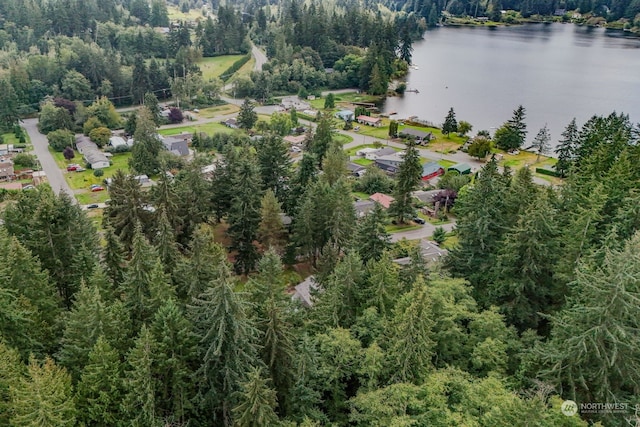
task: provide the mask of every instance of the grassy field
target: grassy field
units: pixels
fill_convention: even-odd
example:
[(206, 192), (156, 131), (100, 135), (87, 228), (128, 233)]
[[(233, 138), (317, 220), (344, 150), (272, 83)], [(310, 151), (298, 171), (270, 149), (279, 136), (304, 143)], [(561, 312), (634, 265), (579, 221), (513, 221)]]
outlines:
[(353, 141), (353, 137), (343, 134), (337, 133), (333, 135), (333, 140), (340, 143), (341, 145), (347, 144)]
[(158, 131), (159, 134), (164, 135), (174, 135), (186, 132), (190, 133), (194, 133), (195, 131), (205, 133), (209, 135), (220, 132), (227, 133), (232, 133), (236, 131), (220, 123), (212, 122), (210, 123), (188, 126), (183, 126), (172, 128), (162, 129)]
[[(430, 132), (434, 135), (435, 139), (429, 142), (429, 146), (437, 150), (445, 150), (445, 152), (452, 149), (456, 149), (465, 142), (465, 138), (461, 137), (456, 134), (450, 134), (449, 137), (443, 135), (439, 129), (427, 127), (405, 126), (402, 125), (398, 128), (399, 132), (403, 129), (415, 129)], [(390, 120), (385, 118), (382, 119), (383, 126), (377, 127), (362, 126), (360, 132), (361, 134), (377, 138), (384, 139), (388, 139), (389, 124)]]
[(235, 62), (244, 56), (242, 55), (223, 55), (225, 56), (209, 57), (203, 58), (197, 63), (202, 72), (202, 76), (205, 81), (213, 78), (217, 78)]
[[(129, 171), (128, 161), (131, 156), (130, 152), (127, 153), (122, 153), (114, 154), (111, 159), (112, 165), (104, 170), (104, 175), (100, 177), (93, 176), (93, 170), (88, 170), (81, 172), (66, 172), (66, 165), (63, 172), (67, 181), (72, 189), (84, 189), (89, 190), (89, 187), (93, 184), (101, 185), (105, 179), (114, 175), (117, 170)], [(78, 163), (82, 165), (84, 163), (77, 161), (79, 155), (69, 163)]]
[(103, 203), (110, 198), (108, 191), (104, 191), (96, 192), (88, 192), (77, 194), (75, 196), (79, 204), (84, 205), (98, 203)]
[(167, 7), (168, 15), (170, 21), (183, 21), (196, 20), (203, 17), (201, 10), (197, 9), (192, 9), (186, 13), (181, 12), (180, 7), (168, 5)]
[(239, 111), (239, 107), (235, 105), (231, 104), (227, 104), (218, 106), (200, 109), (198, 116), (209, 119), (220, 116), (227, 115), (235, 113)]
[[(376, 146), (372, 144), (362, 144), (364, 145), (359, 145), (348, 150), (346, 151), (347, 155), (351, 156), (355, 156), (357, 152), (357, 151), (361, 150), (365, 148), (382, 148), (383, 146), (384, 145)], [(392, 148), (396, 151), (400, 151), (400, 149), (395, 147), (390, 147)]]

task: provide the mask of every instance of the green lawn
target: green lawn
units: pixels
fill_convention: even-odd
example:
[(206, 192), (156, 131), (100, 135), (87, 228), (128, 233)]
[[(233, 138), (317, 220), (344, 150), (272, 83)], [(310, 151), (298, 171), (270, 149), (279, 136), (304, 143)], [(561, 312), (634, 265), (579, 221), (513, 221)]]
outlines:
[(232, 133), (236, 131), (220, 123), (211, 122), (203, 124), (195, 125), (189, 125), (171, 128), (161, 129), (158, 132), (159, 134), (164, 135), (174, 135), (179, 134), (183, 132), (193, 133), (196, 131), (204, 133), (210, 135), (221, 132), (226, 133)]
[(239, 107), (235, 105), (231, 104), (218, 105), (218, 106), (205, 108), (199, 110), (198, 116), (209, 119), (223, 115), (227, 115), (235, 113), (239, 111)]
[(337, 142), (338, 142), (343, 145), (349, 143), (353, 141), (353, 137), (343, 134), (338, 133), (334, 134), (332, 138)]
[(367, 166), (374, 163), (374, 162), (375, 161), (363, 158), (362, 158), (354, 160), (353, 159), (353, 163), (363, 166)]
[(205, 81), (213, 78), (217, 78), (235, 62), (243, 57), (243, 55), (223, 55), (225, 56), (209, 57), (203, 58), (197, 63), (202, 72), (202, 76)]
[(438, 161), (439, 166), (440, 165), (446, 170), (450, 167), (458, 163), (448, 160), (442, 159)]
[(360, 198), (358, 199), (367, 200), (369, 197), (369, 195), (365, 193), (361, 192), (352, 192), (352, 193), (354, 196)]
[(103, 203), (110, 198), (109, 192), (105, 190), (106, 191), (94, 192), (88, 192), (77, 194), (75, 195), (77, 200), (79, 204), (84, 205), (96, 203)]
[(385, 226), (385, 230), (389, 233), (401, 232), (414, 230), (422, 228), (421, 227), (421, 225), (407, 224), (401, 225), (397, 225), (389, 224)]
[[(92, 170), (88, 169), (82, 172), (67, 172), (66, 168), (68, 164), (75, 163), (79, 164), (84, 167), (84, 162), (81, 156), (77, 153), (75, 158), (68, 162), (64, 158), (61, 153), (54, 152), (54, 158), (62, 170), (66, 180), (72, 189), (84, 189), (88, 191), (91, 184), (102, 184), (105, 179), (114, 175), (116, 171), (121, 169), (128, 172), (128, 160), (131, 156), (131, 152), (114, 154), (111, 159), (112, 165), (104, 170), (104, 175), (101, 177), (95, 177)], [(99, 199), (99, 196), (94, 196), (91, 198)], [(80, 194), (76, 196), (82, 196)]]

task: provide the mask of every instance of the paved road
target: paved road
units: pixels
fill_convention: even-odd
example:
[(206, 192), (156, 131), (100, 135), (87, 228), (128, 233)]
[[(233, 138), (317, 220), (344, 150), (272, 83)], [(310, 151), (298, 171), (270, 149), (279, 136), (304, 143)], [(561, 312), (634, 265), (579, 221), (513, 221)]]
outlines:
[(38, 119), (26, 119), (23, 124), (33, 144), (35, 153), (47, 177), (49, 183), (54, 193), (58, 194), (62, 191), (66, 192), (70, 197), (74, 203), (77, 203), (73, 192), (67, 183), (62, 173), (48, 149), (48, 142), (45, 135), (41, 134), (37, 129)]
[[(396, 242), (402, 240), (403, 238), (407, 240), (416, 240), (426, 238), (428, 239), (432, 237), (433, 233), (437, 226), (434, 225), (428, 222), (427, 222), (418, 229), (401, 232), (396, 232), (391, 234), (391, 241)], [(450, 223), (441, 225), (444, 230), (448, 232), (452, 231), (455, 227), (455, 221)]]
[(257, 71), (261, 71), (263, 66), (267, 61), (268, 63), (268, 59), (265, 53), (258, 48), (255, 44), (252, 44), (252, 55), (255, 59), (256, 61), (254, 66), (254, 70)]

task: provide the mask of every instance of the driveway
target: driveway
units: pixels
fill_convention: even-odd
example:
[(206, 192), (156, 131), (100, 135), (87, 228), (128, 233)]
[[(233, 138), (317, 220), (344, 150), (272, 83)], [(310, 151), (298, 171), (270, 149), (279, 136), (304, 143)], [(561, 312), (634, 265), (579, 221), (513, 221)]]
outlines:
[[(396, 242), (402, 240), (403, 238), (407, 240), (417, 240), (425, 238), (431, 238), (435, 229), (439, 227), (427, 222), (418, 229), (411, 230), (402, 232), (398, 232), (391, 234), (391, 242)], [(445, 231), (449, 232), (453, 230), (455, 226), (455, 222), (440, 225)]]
[(265, 64), (268, 60), (266, 54), (253, 44), (252, 45), (252, 55), (255, 59), (256, 61), (254, 66), (254, 70), (257, 71), (261, 71), (262, 69), (263, 64)]
[(48, 148), (48, 142), (46, 136), (40, 133), (37, 128), (38, 118), (24, 120), (23, 125), (29, 136), (34, 148), (34, 152), (38, 159), (42, 168), (46, 174), (49, 183), (54, 193), (59, 194), (63, 192), (67, 193), (70, 197), (73, 203), (77, 203), (73, 192), (64, 178), (62, 171), (60, 170)]

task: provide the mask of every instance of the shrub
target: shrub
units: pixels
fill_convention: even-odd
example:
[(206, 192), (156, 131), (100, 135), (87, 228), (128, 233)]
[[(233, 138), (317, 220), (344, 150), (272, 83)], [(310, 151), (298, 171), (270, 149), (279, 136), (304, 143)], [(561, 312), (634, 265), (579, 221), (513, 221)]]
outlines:
[(441, 227), (436, 227), (432, 235), (432, 237), (433, 241), (440, 245), (446, 240), (446, 234), (445, 230)]
[(104, 127), (104, 125), (98, 118), (94, 116), (95, 117), (91, 117), (84, 123), (83, 128), (83, 132), (85, 135), (90, 136), (90, 132), (95, 129), (98, 128)]
[(104, 175), (104, 171), (101, 169), (96, 169), (95, 171), (94, 169), (93, 175), (96, 177), (102, 177)]
[(75, 153), (72, 147), (68, 146), (64, 149), (63, 154), (64, 158), (69, 161), (75, 157)]
[(35, 156), (28, 154), (22, 153), (16, 155), (13, 160), (16, 165), (19, 165), (28, 168), (32, 168), (36, 166), (37, 162)]
[(535, 172), (538, 173), (545, 175), (556, 177), (561, 177), (561, 174), (554, 170), (545, 168), (537, 168), (536, 167)]
[(52, 131), (47, 134), (47, 137), (49, 144), (55, 151), (60, 152), (64, 151), (65, 148), (72, 145), (74, 141), (74, 135), (70, 130), (65, 129), (58, 130)]
[(108, 128), (104, 127), (99, 127), (91, 130), (89, 134), (90, 140), (100, 147), (107, 145), (111, 136), (111, 132)]

